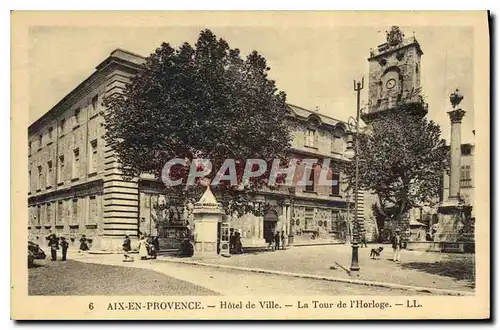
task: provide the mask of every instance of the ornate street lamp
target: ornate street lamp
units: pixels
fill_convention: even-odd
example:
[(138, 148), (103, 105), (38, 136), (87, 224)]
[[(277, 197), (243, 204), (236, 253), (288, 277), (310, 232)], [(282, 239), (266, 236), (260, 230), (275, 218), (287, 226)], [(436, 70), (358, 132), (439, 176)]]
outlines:
[[(359, 159), (358, 155), (359, 147), (358, 139), (359, 133), (360, 111), (360, 92), (364, 87), (364, 77), (361, 82), (354, 81), (354, 90), (357, 94), (357, 112), (356, 119), (350, 117), (348, 121), (349, 131), (347, 146), (346, 157), (355, 159), (355, 188), (354, 192), (355, 204), (352, 240), (352, 256), (350, 270), (351, 274), (358, 272), (360, 270), (359, 263), (358, 253), (360, 233), (359, 230), (358, 207), (359, 177)], [(354, 152), (353, 149), (353, 133), (355, 127), (354, 146)]]

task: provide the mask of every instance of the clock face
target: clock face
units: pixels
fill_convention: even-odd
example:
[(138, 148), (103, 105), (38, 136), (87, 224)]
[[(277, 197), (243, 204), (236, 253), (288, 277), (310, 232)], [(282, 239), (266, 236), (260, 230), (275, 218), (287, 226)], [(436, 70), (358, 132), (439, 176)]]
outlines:
[(386, 85), (387, 89), (391, 89), (395, 87), (396, 83), (395, 79), (389, 79), (386, 83)]

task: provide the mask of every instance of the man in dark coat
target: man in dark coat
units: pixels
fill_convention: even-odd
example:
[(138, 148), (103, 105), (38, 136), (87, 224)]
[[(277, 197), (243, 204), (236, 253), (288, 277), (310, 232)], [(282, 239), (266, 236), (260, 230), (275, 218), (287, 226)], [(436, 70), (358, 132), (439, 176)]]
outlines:
[(230, 230), (229, 244), (230, 242), (230, 254), (235, 253), (235, 237), (234, 230), (232, 227)]
[(157, 250), (158, 243), (157, 245), (155, 242), (156, 237), (150, 237), (149, 240), (150, 256), (154, 259), (158, 258), (157, 257), (158, 248)]
[(134, 261), (132, 260), (134, 259), (130, 258), (129, 253), (132, 249), (131, 248), (131, 241), (128, 235), (125, 235), (124, 238), (122, 246), (124, 253), (124, 260), (122, 261)]
[(242, 246), (240, 233), (237, 230), (234, 234), (234, 253), (237, 254), (241, 254), (242, 252)]
[(363, 247), (367, 247), (366, 236), (365, 232), (363, 231), (361, 235), (360, 243), (360, 247), (363, 248)]
[(402, 237), (401, 237), (399, 229), (396, 229), (395, 233), (392, 238), (392, 245), (394, 253), (393, 257), (393, 261), (396, 262), (400, 262), (400, 257), (402, 245)]
[(159, 238), (158, 236), (154, 236), (152, 239), (152, 243), (154, 248), (156, 252), (157, 253), (158, 253), (160, 249)]
[(269, 234), (265, 235), (266, 236), (265, 239), (268, 244), (267, 246), (267, 250), (273, 250), (274, 248), (274, 236), (271, 231)]
[(59, 240), (55, 234), (53, 233), (50, 234), (50, 235), (46, 237), (48, 244), (51, 249), (51, 261), (56, 261), (57, 259), (57, 251), (59, 248)]
[(275, 250), (279, 250), (280, 244), (280, 233), (281, 232), (277, 231), (274, 238), (275, 242)]
[(61, 240), (60, 243), (62, 251), (62, 261), (66, 261), (68, 246), (69, 248), (69, 244), (66, 240), (65, 237), (61, 237), (60, 240)]

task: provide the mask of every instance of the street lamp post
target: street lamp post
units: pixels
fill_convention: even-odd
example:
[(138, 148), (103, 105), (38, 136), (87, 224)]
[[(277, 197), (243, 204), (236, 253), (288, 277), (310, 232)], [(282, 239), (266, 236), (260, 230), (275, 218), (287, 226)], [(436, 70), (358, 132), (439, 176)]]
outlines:
[(354, 138), (355, 150), (354, 156), (355, 164), (355, 188), (354, 193), (355, 203), (354, 218), (352, 240), (352, 256), (350, 270), (351, 274), (358, 272), (360, 270), (359, 263), (358, 253), (360, 233), (359, 232), (358, 205), (359, 179), (359, 156), (358, 158), (359, 146), (358, 139), (359, 133), (360, 111), (360, 92), (364, 87), (364, 78), (362, 78), (361, 82), (356, 82), (354, 79), (354, 90), (357, 94), (357, 112), (356, 119), (350, 118), (353, 121), (355, 121), (355, 140)]
[(294, 215), (295, 199), (296, 191), (295, 187), (290, 187), (289, 189), (290, 207), (289, 212), (290, 216), (289, 223), (288, 244), (289, 245), (293, 244), (294, 240), (294, 234), (295, 224)]

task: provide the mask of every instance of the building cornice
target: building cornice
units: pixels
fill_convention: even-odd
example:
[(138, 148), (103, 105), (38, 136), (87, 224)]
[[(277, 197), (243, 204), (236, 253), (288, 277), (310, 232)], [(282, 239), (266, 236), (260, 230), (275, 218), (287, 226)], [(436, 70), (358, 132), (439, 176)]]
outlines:
[(35, 132), (41, 127), (58, 116), (65, 111), (75, 103), (82, 97), (100, 85), (106, 79), (108, 74), (116, 67), (125, 68), (132, 71), (137, 71), (142, 63), (144, 62), (144, 57), (121, 49), (116, 49), (102, 62), (96, 66), (96, 71), (94, 72), (70, 92), (46, 113), (29, 126), (28, 131), (29, 135)]

